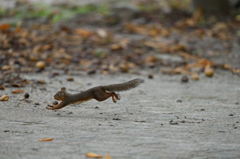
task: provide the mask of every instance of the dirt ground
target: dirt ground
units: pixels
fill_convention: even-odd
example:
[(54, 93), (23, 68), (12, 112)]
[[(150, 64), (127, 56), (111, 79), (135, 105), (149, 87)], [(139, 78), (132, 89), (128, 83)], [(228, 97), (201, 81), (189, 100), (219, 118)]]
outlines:
[[(93, 152), (104, 156), (108, 152), (113, 159), (140, 159), (179, 158), (240, 158), (240, 111), (239, 107), (240, 85), (239, 77), (226, 71), (216, 71), (213, 78), (208, 78), (202, 75), (199, 81), (190, 81), (187, 83), (181, 83), (181, 76), (172, 76), (156, 74), (153, 79), (148, 79), (144, 72), (142, 75), (130, 75), (126, 74), (114, 75), (98, 75), (88, 76), (82, 75), (74, 76), (74, 82), (67, 82), (67, 76), (56, 77), (51, 79), (46, 75), (29, 74), (24, 77), (30, 80), (33, 79), (44, 79), (47, 83), (47, 85), (28, 86), (23, 89), (30, 94), (31, 103), (20, 101), (23, 97), (23, 94), (13, 95), (10, 92), (15, 88), (8, 88), (0, 93), (10, 95), (9, 101), (4, 102), (0, 102), (1, 111), (0, 112), (0, 159), (21, 158), (28, 159), (38, 158), (61, 159), (84, 159), (86, 153)], [(109, 99), (103, 102), (98, 102), (93, 100), (79, 105), (75, 104), (56, 111), (47, 110), (45, 107), (54, 101), (53, 96), (64, 85), (70, 93), (74, 93), (94, 86), (127, 81), (139, 77), (146, 81), (135, 89), (120, 93), (122, 99), (115, 104)], [(53, 138), (52, 141), (39, 142), (38, 140), (44, 138)]]

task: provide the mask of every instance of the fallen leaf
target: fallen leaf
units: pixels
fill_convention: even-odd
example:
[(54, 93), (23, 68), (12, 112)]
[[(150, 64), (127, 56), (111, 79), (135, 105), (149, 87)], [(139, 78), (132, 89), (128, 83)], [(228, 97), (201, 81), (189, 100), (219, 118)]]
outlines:
[(97, 154), (93, 153), (89, 152), (91, 153), (86, 153), (86, 157), (93, 158), (101, 158), (103, 157)]
[(0, 30), (9, 30), (10, 26), (10, 24), (8, 23), (6, 24), (1, 24), (0, 26)]
[(105, 159), (112, 159), (112, 158), (108, 152), (105, 157)]
[(1, 95), (0, 101), (8, 101), (9, 97), (10, 96), (4, 95), (2, 97)]
[(225, 64), (223, 65), (224, 69), (232, 69), (232, 66), (228, 64)]
[(11, 86), (14, 87), (23, 87), (23, 84), (16, 83), (12, 83)]
[(20, 89), (19, 89), (12, 91), (12, 93), (24, 93), (24, 91)]
[(74, 81), (74, 78), (70, 76), (68, 78), (67, 76), (67, 81)]
[(199, 80), (199, 75), (197, 73), (193, 73), (191, 76), (192, 79), (195, 80)]
[(120, 50), (122, 47), (118, 44), (113, 44), (111, 47), (112, 50)]
[(5, 89), (1, 84), (0, 86), (0, 90), (5, 90)]
[(94, 33), (88, 30), (84, 29), (75, 29), (74, 33), (75, 31), (75, 33), (80, 35), (85, 38), (88, 38), (94, 34)]
[(37, 140), (39, 141), (52, 141), (54, 139), (52, 138), (43, 138), (41, 139)]
[(45, 81), (40, 79), (40, 80), (37, 81), (38, 84), (46, 84), (46, 82)]
[(43, 51), (47, 50), (51, 50), (53, 47), (53, 45), (49, 44), (45, 44), (47, 45), (43, 45), (42, 50), (45, 50)]
[(146, 57), (145, 61), (146, 63), (153, 62), (157, 61), (157, 58), (153, 55), (149, 55), (151, 56)]
[(192, 17), (192, 19), (196, 22), (197, 22), (202, 18), (203, 12), (201, 7), (199, 7), (194, 13)]

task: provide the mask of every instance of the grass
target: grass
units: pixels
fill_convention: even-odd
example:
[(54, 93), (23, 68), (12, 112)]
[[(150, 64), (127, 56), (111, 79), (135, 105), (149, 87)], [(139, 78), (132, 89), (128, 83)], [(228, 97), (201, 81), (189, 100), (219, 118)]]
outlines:
[(46, 18), (50, 20), (51, 22), (55, 23), (61, 21), (67, 20), (73, 18), (75, 15), (80, 14), (87, 14), (95, 12), (101, 14), (106, 15), (110, 14), (109, 6), (107, 4), (103, 4), (98, 6), (90, 4), (89, 5), (72, 7), (64, 6), (49, 6), (41, 4), (36, 4), (32, 5), (22, 5), (18, 6), (15, 8), (7, 10), (3, 8), (0, 8), (0, 16), (4, 17), (5, 18), (15, 18), (19, 20), (29, 19), (36, 18)]

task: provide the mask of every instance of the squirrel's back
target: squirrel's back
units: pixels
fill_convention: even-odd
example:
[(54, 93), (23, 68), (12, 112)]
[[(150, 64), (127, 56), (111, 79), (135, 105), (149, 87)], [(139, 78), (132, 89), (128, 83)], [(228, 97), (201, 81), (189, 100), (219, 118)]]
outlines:
[(131, 89), (137, 87), (139, 84), (144, 83), (144, 80), (140, 78), (136, 78), (138, 79), (134, 79), (124, 83), (116, 84), (109, 85), (103, 86), (101, 86), (101, 88), (107, 91), (111, 92), (118, 91), (116, 92), (120, 91), (123, 91)]

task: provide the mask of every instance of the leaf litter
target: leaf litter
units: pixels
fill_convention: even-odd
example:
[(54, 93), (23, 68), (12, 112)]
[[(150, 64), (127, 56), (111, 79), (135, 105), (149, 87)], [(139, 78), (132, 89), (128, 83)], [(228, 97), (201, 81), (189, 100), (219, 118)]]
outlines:
[[(139, 73), (143, 69), (149, 69), (158, 68), (162, 73), (169, 74), (176, 74), (189, 75), (195, 80), (199, 80), (199, 74), (202, 73), (211, 78), (216, 68), (229, 70), (235, 74), (240, 74), (240, 68), (231, 65), (231, 63), (219, 63), (213, 62), (211, 56), (215, 57), (219, 55), (220, 51), (210, 47), (202, 47), (199, 43), (208, 39), (213, 39), (217, 43), (223, 44), (223, 52), (231, 52), (231, 41), (235, 38), (239, 38), (235, 33), (240, 24), (235, 21), (221, 21), (209, 22), (206, 20), (205, 24), (200, 21), (203, 19), (202, 11), (198, 10), (192, 15), (186, 14), (185, 11), (173, 10), (169, 15), (156, 8), (149, 11), (141, 11), (138, 16), (127, 21), (122, 19), (113, 24), (108, 19), (115, 18), (115, 14), (101, 15), (98, 13), (89, 13), (84, 16), (75, 17), (67, 21), (56, 24), (49, 22), (42, 23), (34, 21), (34, 23), (29, 23), (30, 20), (21, 22), (16, 26), (9, 23), (0, 24), (0, 65), (2, 74), (0, 87), (4, 89), (3, 84), (8, 86), (19, 87), (25, 86), (23, 81), (13, 82), (15, 81), (10, 79), (8, 81), (6, 76), (13, 74), (29, 73), (33, 72), (40, 73), (44, 71), (58, 70), (62, 70), (66, 71), (73, 70), (85, 73), (89, 75), (97, 73), (104, 74), (127, 73)], [(168, 61), (161, 58), (164, 54), (181, 57), (182, 61), (178, 62)], [(139, 5), (146, 6), (148, 2), (142, 1)], [(156, 17), (161, 14), (163, 18)], [(143, 21), (138, 22), (139, 18)], [(202, 53), (199, 54), (199, 48)]]

